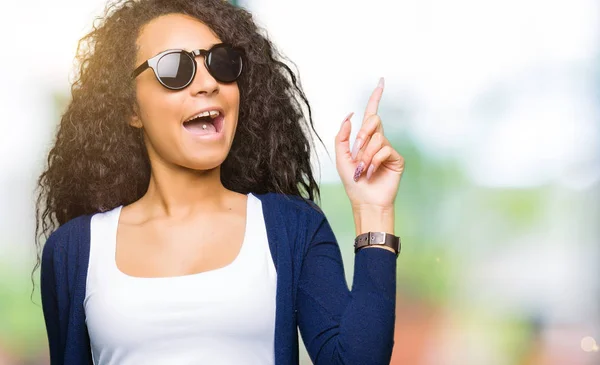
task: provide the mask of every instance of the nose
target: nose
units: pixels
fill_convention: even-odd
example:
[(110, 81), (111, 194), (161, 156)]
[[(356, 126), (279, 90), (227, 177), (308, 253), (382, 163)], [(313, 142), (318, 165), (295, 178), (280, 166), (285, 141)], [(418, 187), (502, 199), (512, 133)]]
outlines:
[(190, 93), (194, 96), (198, 94), (212, 95), (219, 93), (219, 84), (212, 76), (208, 71), (205, 65), (204, 56), (200, 56), (196, 57), (196, 62), (197, 66), (196, 73), (193, 80), (189, 87)]

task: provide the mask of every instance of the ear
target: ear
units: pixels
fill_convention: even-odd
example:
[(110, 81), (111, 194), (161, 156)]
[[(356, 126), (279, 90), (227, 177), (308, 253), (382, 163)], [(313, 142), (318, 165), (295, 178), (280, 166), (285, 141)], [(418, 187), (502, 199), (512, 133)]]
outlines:
[(136, 104), (134, 107), (134, 112), (129, 122), (129, 125), (135, 128), (141, 128), (144, 126), (143, 125), (139, 116), (139, 109)]
[(137, 115), (137, 114), (132, 116), (130, 121), (129, 124), (131, 126), (135, 128), (142, 128), (143, 126), (140, 119), (139, 118)]

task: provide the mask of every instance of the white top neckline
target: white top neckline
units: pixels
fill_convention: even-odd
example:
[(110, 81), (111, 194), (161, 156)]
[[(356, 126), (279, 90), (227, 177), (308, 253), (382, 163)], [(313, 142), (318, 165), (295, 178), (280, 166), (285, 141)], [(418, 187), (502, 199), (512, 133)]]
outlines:
[(123, 278), (126, 280), (155, 281), (193, 280), (199, 280), (203, 277), (208, 277), (219, 274), (221, 272), (231, 270), (237, 266), (243, 259), (248, 246), (247, 239), (252, 233), (251, 230), (253, 225), (249, 223), (251, 217), (252, 205), (261, 202), (253, 195), (248, 192), (247, 197), (246, 210), (245, 229), (241, 247), (238, 253), (232, 262), (222, 267), (206, 271), (191, 274), (174, 276), (146, 277), (142, 277), (130, 275), (122, 271), (118, 266), (116, 262), (117, 231), (123, 205), (116, 208), (112, 211), (107, 213), (116, 215), (113, 220), (114, 224), (112, 228), (114, 240), (111, 244), (112, 260), (111, 268), (116, 276)]

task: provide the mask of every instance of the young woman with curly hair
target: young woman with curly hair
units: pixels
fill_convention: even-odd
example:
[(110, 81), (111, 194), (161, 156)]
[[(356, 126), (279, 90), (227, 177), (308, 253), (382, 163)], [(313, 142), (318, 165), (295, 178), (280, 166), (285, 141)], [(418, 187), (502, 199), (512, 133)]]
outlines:
[(384, 136), (377, 109), (383, 90), (382, 79), (370, 98), (356, 142), (350, 151), (350, 116), (344, 119), (336, 139), (336, 164), (353, 210), (357, 235), (353, 288), (348, 290), (338, 244), (323, 213), (314, 202), (320, 193), (311, 168), (311, 135), (314, 131), (309, 104), (293, 72), (282, 60), (270, 41), (260, 32), (249, 13), (222, 0), (126, 0), (112, 5), (78, 47), (79, 74), (72, 86), (70, 103), (61, 119), (55, 143), (49, 154), (47, 168), (39, 179), (37, 234), (47, 239), (41, 251), (41, 291), (52, 364), (298, 364), (298, 329), (315, 364), (389, 364), (393, 345), (396, 261), (400, 243), (394, 233), (393, 206), (405, 163)]

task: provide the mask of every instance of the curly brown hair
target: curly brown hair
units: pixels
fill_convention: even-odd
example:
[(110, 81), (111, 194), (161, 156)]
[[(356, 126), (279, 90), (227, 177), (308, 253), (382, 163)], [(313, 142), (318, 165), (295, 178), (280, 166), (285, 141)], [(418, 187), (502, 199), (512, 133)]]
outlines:
[(136, 201), (147, 191), (150, 175), (150, 163), (140, 129), (130, 126), (128, 122), (135, 111), (135, 85), (131, 77), (137, 52), (136, 41), (142, 26), (159, 16), (174, 13), (186, 14), (199, 20), (211, 28), (222, 41), (242, 48), (245, 53), (245, 69), (238, 81), (240, 96), (239, 122), (231, 149), (221, 168), (221, 181), (226, 188), (243, 194), (275, 192), (299, 196), (312, 201), (319, 198), (319, 189), (311, 169), (312, 131), (319, 138), (314, 128), (310, 107), (298, 79), (283, 57), (254, 22), (250, 13), (223, 0), (121, 0), (106, 6), (104, 17), (96, 19), (91, 32), (81, 39), (77, 48), (78, 74), (71, 88), (71, 100), (61, 118), (55, 144), (48, 154), (47, 168), (39, 177), (36, 207), (36, 244), (39, 256), (34, 271), (39, 267), (41, 238), (47, 238), (54, 229), (77, 216), (107, 211)]

